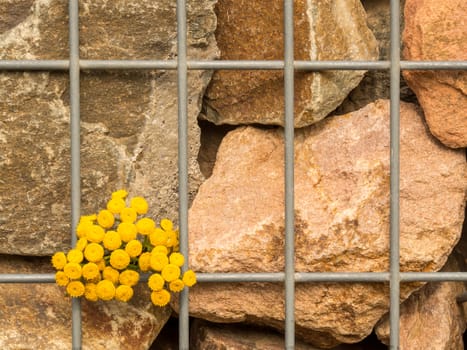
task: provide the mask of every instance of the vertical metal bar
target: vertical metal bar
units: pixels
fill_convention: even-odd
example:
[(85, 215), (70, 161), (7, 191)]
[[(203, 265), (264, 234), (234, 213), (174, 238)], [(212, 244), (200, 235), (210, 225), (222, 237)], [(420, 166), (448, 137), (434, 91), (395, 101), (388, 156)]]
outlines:
[(295, 304), (294, 255), (294, 62), (294, 39), (293, 16), (293, 0), (284, 0), (284, 92), (285, 106), (284, 108), (285, 120), (284, 136), (285, 140), (285, 253), (285, 340), (285, 349), (294, 349), (295, 343), (295, 318), (294, 314)]
[(390, 71), (390, 349), (399, 349), (400, 285), (400, 259), (399, 244), (400, 239), (399, 216), (399, 187), (400, 165), (399, 153), (400, 133), (400, 2), (397, 0), (391, 0), (390, 5), (391, 36), (390, 37), (390, 60), (391, 64)]
[[(179, 217), (180, 251), (186, 258), (184, 269), (186, 269), (188, 262), (188, 155), (188, 151), (187, 94), (187, 53), (186, 0), (177, 0), (177, 78), (178, 100), (178, 149), (179, 191)], [(179, 349), (188, 350), (189, 346), (189, 318), (188, 289), (185, 287), (180, 296), (179, 323)]]
[[(79, 9), (78, 0), (69, 0), (69, 37), (70, 59), (69, 77), (70, 79), (70, 111), (71, 165), (71, 237), (72, 247), (76, 242), (75, 228), (79, 220), (81, 196), (80, 191), (80, 85), (79, 50)], [(79, 298), (72, 298), (72, 349), (75, 350), (81, 349), (81, 307)]]

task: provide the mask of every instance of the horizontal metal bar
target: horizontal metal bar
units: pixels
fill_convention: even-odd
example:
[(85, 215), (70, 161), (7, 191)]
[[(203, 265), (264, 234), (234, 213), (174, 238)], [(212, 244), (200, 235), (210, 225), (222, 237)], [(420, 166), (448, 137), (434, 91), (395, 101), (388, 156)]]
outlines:
[[(322, 272), (304, 273), (296, 272), (294, 275), (294, 279), (296, 283), (315, 282), (384, 282), (389, 281), (389, 273), (384, 272), (378, 273), (360, 273), (356, 272), (346, 273), (336, 272), (326, 273)], [(221, 282), (225, 283), (232, 282), (284, 282), (285, 278), (285, 274), (282, 271), (277, 273), (203, 273), (197, 274), (197, 280), (200, 282)]]
[[(177, 60), (79, 60), (80, 69), (87, 70), (124, 70), (147, 69), (154, 70), (158, 69), (165, 70), (173, 70), (177, 69)], [(238, 60), (200, 61), (193, 60), (186, 63), (189, 70), (282, 70), (284, 67), (284, 62), (279, 60)], [(301, 71), (346, 70), (386, 70), (390, 69), (390, 61), (294, 61), (294, 69)], [(12, 71), (57, 70), (69, 70), (69, 60), (0, 60), (0, 70)], [(400, 64), (402, 70), (467, 70), (467, 61), (401, 61)]]
[(55, 274), (51, 273), (34, 273), (20, 274), (10, 273), (8, 274), (0, 274), (0, 283), (55, 283)]
[(0, 70), (13, 71), (25, 71), (44, 70), (48, 71), (61, 70), (69, 70), (69, 60), (0, 60)]
[[(311, 70), (315, 71), (324, 70), (376, 70), (389, 69), (391, 63), (387, 61), (296, 61), (292, 62), (294, 70)], [(255, 60), (231, 61), (225, 60), (223, 61), (189, 61), (187, 66), (191, 69), (236, 70), (280, 70), (284, 69), (284, 62), (279, 60), (273, 61), (253, 61)]]
[(467, 272), (406, 272), (402, 273), (401, 271), (400, 276), (401, 282), (435, 282), (456, 281), (467, 281)]
[(160, 69), (163, 70), (173, 70), (177, 69), (177, 60), (80, 60), (80, 68), (84, 70), (135, 70), (133, 69), (152, 70)]
[[(294, 276), (296, 283), (316, 282), (388, 282), (390, 278), (390, 272), (307, 272), (296, 272)], [(198, 273), (197, 278), (199, 282), (283, 282), (285, 277), (284, 273), (280, 272), (278, 273)], [(467, 281), (467, 272), (428, 272), (424, 273), (418, 272), (400, 272), (400, 278), (401, 282), (422, 282), (463, 281)]]
[(284, 61), (278, 60), (221, 60), (217, 61), (187, 61), (188, 69), (197, 70), (282, 70), (284, 67)]
[(390, 61), (295, 61), (294, 66), (295, 70), (310, 71), (335, 70), (386, 70), (390, 68)]
[(226, 283), (233, 282), (283, 282), (285, 278), (285, 273), (281, 272), (276, 273), (198, 273), (196, 274), (198, 282), (222, 282)]
[[(295, 282), (299, 283), (314, 282), (389, 282), (389, 272), (296, 272), (294, 275)], [(202, 283), (204, 282), (209, 283), (217, 282), (221, 283), (240, 282), (284, 282), (285, 276), (284, 272), (270, 273), (265, 272), (263, 273), (197, 273), (197, 280)], [(467, 281), (467, 272), (400, 272), (400, 282), (432, 282), (455, 281)], [(28, 273), (24, 274), (18, 273), (9, 273), (4, 274), (0, 274), (0, 283), (55, 283), (55, 275), (52, 273), (39, 274), (41, 273)], [(140, 282), (147, 282), (150, 274), (146, 273), (140, 275)]]
[(402, 70), (467, 70), (467, 61), (400, 61), (400, 66)]
[(389, 281), (390, 274), (387, 272), (348, 272), (350, 273), (342, 272), (336, 272), (326, 273), (315, 272), (311, 273), (296, 273), (295, 276), (297, 282), (344, 282), (385, 282)]

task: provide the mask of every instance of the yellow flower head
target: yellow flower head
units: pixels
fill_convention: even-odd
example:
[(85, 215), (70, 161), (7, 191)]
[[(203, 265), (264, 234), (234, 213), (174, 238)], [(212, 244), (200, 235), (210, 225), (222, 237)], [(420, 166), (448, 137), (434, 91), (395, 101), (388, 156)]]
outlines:
[(143, 248), (141, 242), (137, 240), (132, 240), (128, 242), (125, 247), (125, 250), (131, 258), (133, 258), (138, 257), (141, 253)]
[(61, 286), (65, 286), (69, 283), (69, 279), (67, 275), (66, 275), (64, 271), (57, 271), (55, 275), (55, 278), (57, 285)]
[(86, 247), (84, 251), (84, 255), (86, 259), (90, 262), (92, 262), (96, 263), (103, 259), (104, 253), (104, 249), (100, 244), (96, 243), (91, 243), (86, 246)]
[(119, 280), (120, 284), (129, 286), (133, 286), (137, 284), (139, 280), (139, 273), (133, 270), (125, 270), (120, 273)]
[(126, 203), (125, 203), (124, 199), (117, 197), (115, 198), (113, 198), (107, 202), (107, 210), (111, 212), (113, 214), (120, 214), (121, 210), (126, 207)]
[(138, 259), (138, 265), (139, 267), (142, 272), (146, 272), (150, 270), (150, 263), (151, 253), (147, 252), (145, 252), (141, 254)]
[(110, 265), (116, 269), (121, 270), (125, 269), (129, 264), (130, 262), (130, 257), (126, 251), (121, 249), (117, 249), (112, 252), (110, 256)]
[(85, 289), (84, 296), (87, 300), (91, 301), (95, 301), (94, 302), (98, 300), (97, 291), (97, 285), (94, 283), (86, 283), (85, 285)]
[(191, 287), (197, 282), (195, 272), (191, 270), (187, 270), (183, 275), (182, 280), (186, 286)]
[(113, 225), (115, 221), (114, 215), (113, 215), (111, 211), (104, 209), (100, 211), (97, 217), (97, 221), (100, 226), (106, 229), (111, 228)]
[(68, 262), (81, 263), (83, 259), (83, 253), (81, 250), (77, 249), (71, 249), (67, 254), (67, 258)]
[(152, 301), (154, 305), (162, 307), (167, 305), (170, 301), (170, 294), (167, 290), (163, 289), (158, 291), (153, 291), (151, 294), (151, 301)]
[(117, 231), (120, 236), (121, 240), (124, 242), (128, 242), (132, 240), (136, 239), (137, 233), (137, 229), (135, 224), (128, 222), (122, 222), (117, 226)]
[(73, 280), (78, 279), (81, 277), (82, 273), (82, 269), (80, 264), (78, 263), (68, 262), (64, 267), (64, 272), (68, 278)]
[(181, 253), (177, 252), (174, 252), (170, 255), (169, 259), (170, 263), (180, 267), (183, 266), (184, 262), (184, 257)]
[(164, 245), (157, 245), (152, 249), (151, 253), (161, 253), (167, 255), (168, 255), (168, 248)]
[(91, 231), (93, 224), (93, 222), (92, 221), (88, 221), (84, 220), (86, 221), (80, 221), (77, 226), (76, 231), (76, 233), (79, 238), (86, 237), (87, 237), (89, 232)]
[(173, 264), (166, 264), (168, 265), (164, 266), (161, 272), (161, 275), (165, 281), (170, 282), (175, 280), (179, 278), (180, 276), (181, 271), (179, 267)]
[(87, 245), (88, 243), (87, 239), (84, 237), (80, 237), (82, 238), (79, 238), (76, 244), (76, 249), (83, 251)]
[(82, 282), (78, 281), (72, 281), (67, 285), (66, 289), (67, 293), (72, 297), (81, 297), (85, 292), (85, 288)]
[(126, 285), (120, 285), (116, 288), (115, 295), (115, 299), (124, 302), (128, 302), (132, 297), (134, 293), (132, 288), (130, 286)]
[(126, 207), (122, 209), (120, 213), (120, 218), (121, 222), (133, 223), (135, 222), (137, 217), (137, 213), (135, 209), (131, 207)]
[(180, 279), (175, 279), (169, 283), (169, 289), (174, 292), (179, 292), (184, 289), (184, 284), (182, 280)]
[(126, 190), (122, 189), (117, 191), (116, 191), (112, 193), (111, 198), (118, 198), (125, 199), (128, 194), (128, 192)]
[(150, 234), (149, 236), (150, 242), (153, 246), (162, 245), (166, 245), (167, 243), (168, 236), (167, 232), (166, 232), (160, 228), (155, 228)]
[(162, 271), (162, 270), (168, 263), (168, 258), (166, 254), (158, 253), (151, 253), (150, 264), (151, 268), (155, 271)]
[(103, 277), (103, 279), (108, 280), (115, 284), (117, 284), (119, 280), (119, 275), (120, 275), (119, 271), (110, 266), (106, 266), (103, 271), (102, 273)]
[(173, 222), (170, 220), (166, 218), (165, 218), (161, 220), (160, 225), (163, 230), (168, 231), (172, 231), (173, 229)]
[(98, 278), (100, 277), (100, 273), (98, 265), (94, 263), (91, 262), (86, 264), (82, 267), (82, 274), (85, 279), (89, 281), (89, 280), (93, 280)]
[(166, 243), (167, 247), (173, 247), (177, 245), (178, 245), (178, 232), (176, 231), (167, 231), (167, 241)]
[(52, 262), (53, 267), (57, 270), (62, 270), (66, 264), (67, 263), (67, 259), (65, 253), (63, 252), (58, 252), (53, 255), (51, 260)]
[(110, 281), (105, 279), (98, 282), (96, 288), (96, 292), (99, 299), (106, 301), (111, 300), (114, 298), (115, 294), (115, 288), (114, 284)]
[(137, 229), (138, 233), (142, 234), (143, 235), (148, 235), (152, 232), (153, 232), (155, 228), (155, 224), (154, 220), (145, 217), (137, 221), (136, 224)]
[(104, 229), (101, 226), (97, 225), (92, 225), (92, 226), (87, 233), (86, 237), (88, 240), (89, 241), (95, 243), (99, 243), (103, 240), (105, 233)]
[(105, 248), (111, 251), (112, 251), (121, 247), (122, 241), (118, 232), (114, 231), (107, 231), (105, 234), (103, 241), (103, 244)]
[(157, 273), (155, 273), (151, 275), (148, 280), (148, 284), (149, 288), (153, 291), (158, 291), (162, 289), (163, 289), (165, 282), (161, 275)]
[(130, 202), (130, 207), (133, 208), (134, 208), (138, 215), (139, 214), (146, 214), (148, 210), (148, 204), (146, 200), (142, 197), (133, 197)]

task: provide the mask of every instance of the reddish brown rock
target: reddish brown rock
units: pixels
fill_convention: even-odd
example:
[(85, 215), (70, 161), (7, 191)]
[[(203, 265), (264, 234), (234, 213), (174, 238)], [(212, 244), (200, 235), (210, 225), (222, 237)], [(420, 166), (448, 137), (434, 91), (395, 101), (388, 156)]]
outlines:
[[(45, 349), (56, 350), (71, 349), (72, 342), (71, 335), (71, 299), (64, 296), (64, 289), (54, 284), (0, 284), (0, 349)], [(153, 306), (150, 300), (150, 293), (148, 287), (141, 284), (135, 291), (133, 299), (127, 303), (114, 301), (106, 302), (92, 302), (82, 301), (82, 340), (83, 350), (125, 350), (129, 349), (142, 350), (148, 349), (170, 316), (172, 310), (168, 307), (162, 308)], [(52, 268), (48, 259), (26, 258), (7, 256), (0, 256), (0, 268), (2, 273), (53, 273)]]
[[(296, 271), (387, 271), (389, 267), (388, 247), (389, 227), (389, 102), (379, 101), (353, 113), (327, 119), (317, 125), (297, 131), (295, 145), (295, 167)], [(202, 185), (190, 211), (190, 266), (199, 272), (276, 272), (284, 269), (284, 224), (283, 135), (281, 130), (262, 130), (251, 127), (244, 127), (228, 133), (220, 146), (212, 176)], [(445, 148), (430, 135), (414, 105), (402, 103), (401, 108), (401, 270), (406, 271), (434, 271), (441, 268), (459, 238), (463, 219), (467, 184), (467, 169), (464, 152)], [(383, 284), (298, 284), (296, 290), (296, 327), (298, 336), (319, 346), (330, 347), (340, 342), (357, 342), (369, 334), (375, 324), (388, 309), (388, 289)], [(283, 286), (242, 283), (236, 285), (212, 284), (195, 286), (190, 293), (192, 315), (218, 322), (252, 322), (283, 328)], [(406, 298), (416, 287), (404, 284), (401, 295)]]
[[(294, 55), (296, 60), (370, 60), (378, 58), (378, 49), (376, 40), (366, 24), (366, 14), (360, 2), (356, 0), (322, 1), (301, 1), (294, 1), (295, 39)], [(206, 93), (207, 119), (217, 124), (238, 124), (255, 123), (283, 125), (284, 96), (282, 71), (216, 71)], [(283, 49), (283, 2), (279, 0), (269, 1), (249, 1), (221, 0), (217, 5), (218, 24), (216, 36), (223, 60), (282, 60), (284, 56)], [(324, 118), (338, 106), (352, 89), (361, 81), (364, 71), (328, 71), (319, 73), (297, 72), (295, 76), (295, 127), (302, 127), (316, 122)]]
[[(463, 0), (449, 0), (440, 2), (436, 0), (407, 0), (404, 8), (405, 22), (405, 28), (403, 34), (403, 40), (404, 46), (403, 57), (408, 60), (447, 60), (467, 60), (467, 32), (466, 28), (467, 8), (467, 2)], [(409, 86), (415, 93), (422, 107), (431, 132), (435, 136), (446, 145), (454, 148), (467, 147), (467, 71), (404, 71), (404, 76)]]
[[(467, 305), (456, 303), (456, 298), (467, 290), (463, 282), (431, 282), (412, 295), (401, 305), (400, 314), (400, 350), (434, 349), (439, 350), (464, 350), (463, 335), (466, 328), (466, 317)], [(377, 335), (386, 345), (389, 341), (389, 323), (386, 316), (383, 321), (376, 328)], [(455, 257), (451, 256), (442, 271), (466, 271), (459, 266)]]

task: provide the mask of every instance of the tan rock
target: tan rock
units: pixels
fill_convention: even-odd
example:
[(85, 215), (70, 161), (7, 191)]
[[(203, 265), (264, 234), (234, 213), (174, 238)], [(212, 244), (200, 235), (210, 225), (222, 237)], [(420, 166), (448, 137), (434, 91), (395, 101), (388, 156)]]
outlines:
[[(200, 320), (195, 320), (191, 330), (191, 349), (196, 350), (208, 349), (217, 350), (225, 349), (248, 350), (277, 350), (284, 349), (284, 337), (269, 330), (256, 329), (244, 325), (218, 324), (204, 322)], [(299, 341), (296, 345), (296, 350), (320, 350), (317, 348)]]
[[(197, 350), (202, 350), (206, 349), (215, 350), (231, 349), (240, 350), (280, 350), (284, 349), (284, 336), (274, 332), (266, 328), (262, 329), (244, 325), (208, 323), (197, 319), (193, 323), (191, 330), (191, 340), (190, 349)], [(357, 344), (350, 345), (346, 344), (331, 348), (334, 350), (354, 350), (375, 349)], [(320, 349), (296, 339), (295, 344), (295, 350), (320, 350)]]
[[(306, 1), (294, 1), (295, 38), (295, 60), (366, 60), (377, 59), (378, 54), (377, 42), (367, 26), (365, 12), (359, 1)], [(207, 119), (217, 124), (236, 124), (255, 123), (283, 125), (284, 96), (282, 71), (216, 71), (206, 93)], [(283, 60), (283, 2), (278, 0), (265, 2), (259, 1), (246, 1), (222, 0), (217, 3), (218, 26), (216, 36), (221, 53), (221, 60)], [(295, 78), (295, 127), (302, 127), (317, 122), (325, 117), (336, 108), (363, 77), (364, 71), (329, 71), (320, 73), (297, 72)], [(331, 26), (334, 30), (328, 31)]]
[[(467, 60), (467, 33), (466, 29), (467, 3), (463, 0), (450, 0), (441, 2), (434, 0), (407, 0), (404, 10), (405, 14), (405, 29), (403, 33), (403, 40), (404, 44), (403, 57), (408, 60)], [(467, 71), (405, 71), (404, 76), (410, 88), (415, 92), (422, 107), (431, 133), (447, 146), (455, 148), (467, 147)]]
[[(456, 303), (456, 298), (467, 290), (463, 282), (433, 282), (427, 284), (420, 290), (413, 294), (401, 305), (400, 314), (400, 350), (432, 349), (443, 350), (464, 350), (463, 335), (466, 328), (466, 314), (467, 308), (461, 304)], [(387, 315), (376, 328), (377, 335), (386, 345), (389, 341), (389, 324)], [(442, 271), (464, 271), (454, 257), (451, 257)]]
[[(328, 119), (314, 126), (296, 131), (295, 151), (296, 271), (388, 271), (389, 202), (389, 102), (379, 101), (354, 113)], [(284, 269), (284, 244), (283, 141), (282, 131), (244, 127), (229, 133), (220, 145), (213, 174), (201, 187), (190, 211), (190, 266), (199, 272), (276, 272)], [(401, 111), (401, 270), (406, 271), (434, 271), (441, 268), (459, 238), (463, 219), (467, 184), (465, 152), (447, 149), (431, 137), (414, 105), (402, 103)], [(296, 334), (320, 347), (331, 347), (340, 342), (357, 342), (369, 334), (377, 321), (388, 309), (388, 289), (382, 284), (296, 284)], [(191, 315), (217, 322), (253, 322), (283, 328), (282, 285), (243, 284), (212, 284), (196, 286), (190, 293)], [(402, 289), (403, 298), (408, 296), (416, 286), (404, 285)]]
[[(64, 289), (54, 284), (0, 284), (0, 348), (5, 350), (28, 349), (44, 349), (57, 350), (70, 349), (72, 344), (71, 333), (71, 299), (64, 296)], [(114, 301), (93, 303), (85, 301), (81, 301), (82, 311), (82, 340), (83, 350), (124, 350), (131, 349), (140, 350), (147, 349), (156, 337), (170, 316), (171, 308), (159, 308), (152, 305), (149, 290), (145, 285), (139, 285), (132, 300), (127, 303)], [(2, 273), (53, 273), (50, 262), (46, 259), (0, 256), (0, 265)]]
[[(124, 187), (133, 195), (145, 195), (149, 202), (152, 215), (157, 219), (168, 217), (176, 220), (178, 215), (177, 200), (178, 179), (177, 166), (177, 92), (175, 71), (93, 71), (81, 73), (81, 136), (82, 214), (90, 214), (101, 208), (112, 191)], [(0, 199), (0, 253), (32, 255), (48, 255), (69, 246), (70, 194), (69, 93), (67, 72), (1, 72), (0, 77)], [(80, 56), (87, 59), (172, 59), (176, 51), (176, 36), (175, 5), (173, 1), (124, 1), (112, 2), (100, 1), (80, 1)], [(0, 0), (1, 19), (0, 26), (0, 59), (68, 59), (68, 44), (67, 3), (62, 1), (14, 1)], [(195, 1), (188, 9), (188, 55), (195, 59), (215, 59), (218, 55), (214, 34), (216, 20), (212, 0)], [(210, 72), (190, 71), (188, 83), (189, 94), (188, 107), (190, 197), (194, 195), (203, 177), (198, 168), (199, 129), (197, 121), (202, 95), (210, 78)]]

